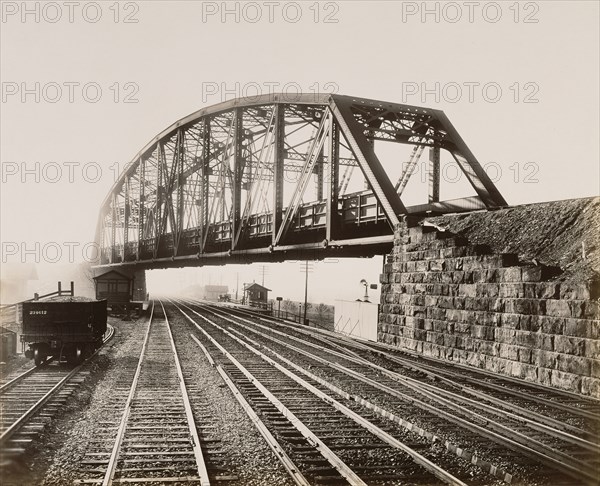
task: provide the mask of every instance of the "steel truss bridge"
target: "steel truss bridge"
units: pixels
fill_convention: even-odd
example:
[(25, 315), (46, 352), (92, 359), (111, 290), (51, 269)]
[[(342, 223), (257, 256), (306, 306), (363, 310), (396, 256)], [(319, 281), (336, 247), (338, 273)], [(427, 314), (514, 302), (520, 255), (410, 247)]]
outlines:
[[(393, 229), (403, 215), (457, 212), (506, 206), (506, 202), (444, 113), (438, 110), (332, 94), (308, 94), (298, 95), (270, 94), (250, 99), (236, 99), (202, 109), (174, 123), (149, 142), (126, 167), (102, 204), (97, 225), (96, 242), (101, 249), (99, 266), (132, 266), (137, 269), (300, 259), (319, 259), (331, 256), (371, 256), (389, 251), (392, 245)], [(478, 196), (440, 202), (440, 154), (442, 150), (451, 154)], [(425, 148), (428, 152), (429, 176), (427, 202), (418, 206), (404, 206), (401, 196)], [(382, 142), (410, 145), (413, 149), (396, 183), (392, 182), (376, 153)]]

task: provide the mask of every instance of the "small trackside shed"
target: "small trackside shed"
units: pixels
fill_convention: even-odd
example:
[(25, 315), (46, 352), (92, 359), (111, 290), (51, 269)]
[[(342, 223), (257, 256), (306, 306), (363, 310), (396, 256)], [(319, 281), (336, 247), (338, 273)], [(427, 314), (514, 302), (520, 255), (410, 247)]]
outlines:
[(249, 305), (253, 305), (262, 306), (266, 305), (268, 301), (268, 292), (272, 290), (261, 285), (256, 283), (251, 284), (245, 284), (244, 291), (247, 296), (247, 301)]
[(129, 304), (133, 297), (133, 278), (114, 270), (111, 270), (103, 274), (94, 277), (96, 292), (96, 299), (101, 300), (106, 299), (109, 307)]
[(0, 350), (0, 361), (4, 362), (11, 356), (16, 355), (17, 337), (16, 333), (9, 329), (0, 326), (0, 337), (1, 341)]

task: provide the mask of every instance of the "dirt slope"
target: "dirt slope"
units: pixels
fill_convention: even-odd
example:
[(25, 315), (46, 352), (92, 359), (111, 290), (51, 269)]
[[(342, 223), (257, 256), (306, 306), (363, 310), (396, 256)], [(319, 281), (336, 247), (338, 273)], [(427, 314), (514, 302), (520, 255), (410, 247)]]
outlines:
[(485, 211), (461, 215), (450, 215), (428, 218), (427, 220), (450, 231), (467, 237), (471, 243), (489, 245), (494, 252), (516, 253), (524, 263), (536, 263), (549, 266), (561, 267), (562, 272), (556, 279), (573, 282), (596, 281), (600, 278), (600, 197), (530, 204), (493, 211)]

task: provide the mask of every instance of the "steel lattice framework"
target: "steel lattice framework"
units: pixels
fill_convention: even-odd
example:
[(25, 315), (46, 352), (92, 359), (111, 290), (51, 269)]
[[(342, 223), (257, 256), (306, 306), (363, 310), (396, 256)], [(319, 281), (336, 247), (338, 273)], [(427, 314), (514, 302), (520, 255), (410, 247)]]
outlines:
[[(308, 94), (298, 95), (271, 94), (249, 99), (236, 99), (205, 108), (174, 123), (145, 146), (126, 167), (102, 204), (95, 239), (101, 249), (100, 266), (132, 264), (140, 268), (185, 266), (341, 256), (370, 256), (391, 249), (393, 228), (402, 215), (464, 211), (505, 206), (505, 201), (444, 113), (438, 110), (331, 94)], [(451, 153), (478, 196), (439, 202), (441, 149)], [(400, 197), (422, 153), (428, 147), (430, 176), (427, 204), (407, 208)], [(412, 154), (397, 183), (392, 183), (376, 154), (375, 147), (381, 141), (412, 145)], [(349, 191), (350, 179), (357, 176), (363, 179), (363, 190)]]

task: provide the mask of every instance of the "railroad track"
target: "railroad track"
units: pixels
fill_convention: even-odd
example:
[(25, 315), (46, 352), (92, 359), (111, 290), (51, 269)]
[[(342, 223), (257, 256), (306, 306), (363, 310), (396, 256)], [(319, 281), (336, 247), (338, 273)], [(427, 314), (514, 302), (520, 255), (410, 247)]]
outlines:
[[(51, 359), (43, 365), (31, 368), (9, 380), (0, 387), (0, 449), (2, 453), (2, 465), (7, 465), (24, 452), (26, 448), (44, 428), (46, 423), (50, 421), (55, 413), (61, 409), (67, 401), (74, 390), (86, 379), (88, 372), (81, 370), (86, 362), (74, 367), (56, 366), (50, 366)], [(111, 339), (114, 333), (114, 328), (109, 326), (103, 340), (104, 344)]]
[[(81, 463), (79, 484), (147, 483), (172, 484), (192, 483), (206, 485), (210, 483), (196, 423), (167, 315), (161, 302), (153, 305), (138, 361), (135, 367), (124, 371), (121, 383), (114, 391), (114, 405), (112, 412), (118, 421), (113, 425), (109, 422), (95, 444), (89, 445), (93, 449)], [(124, 386), (129, 380), (129, 387)]]
[(389, 485), (407, 482), (414, 484), (445, 484), (463, 485), (471, 470), (469, 463), (462, 462), (455, 456), (430, 447), (430, 443), (423, 438), (399, 431), (371, 410), (353, 410), (336, 398), (319, 382), (269, 357), (258, 349), (259, 344), (251, 340), (244, 340), (209, 317), (184, 304), (174, 305), (189, 323), (194, 337), (209, 360), (213, 361), (236, 395), (240, 394), (278, 442), (272, 447), (282, 449), (285, 453), (286, 469), (296, 472), (296, 484), (318, 484), (325, 483), (363, 485)]
[(600, 433), (600, 400), (557, 389), (553, 389), (539, 384), (474, 368), (456, 363), (431, 358), (427, 358), (381, 343), (363, 342), (329, 331), (284, 323), (280, 320), (266, 317), (247, 311), (234, 310), (232, 314), (242, 316), (254, 317), (263, 322), (287, 329), (294, 335), (304, 336), (318, 344), (344, 350), (372, 361), (382, 357), (381, 364), (390, 369), (400, 369), (404, 372), (415, 372), (415, 377), (422, 379), (426, 378), (446, 387), (458, 389), (474, 398), (488, 402), (509, 411), (520, 410), (524, 415), (552, 426), (579, 433), (590, 439), (596, 438)]
[(460, 389), (474, 397), (491, 403), (510, 411), (521, 409), (522, 413), (548, 424), (581, 433), (591, 438), (596, 437), (600, 434), (600, 400), (595, 399), (511, 377), (498, 374), (460, 364), (422, 356), (395, 348), (387, 344), (371, 342), (363, 342), (329, 331), (282, 323), (282, 321), (245, 311), (236, 311), (231, 314), (258, 318), (265, 323), (270, 323), (289, 330), (294, 334), (306, 336), (315, 342), (327, 346), (334, 346), (338, 349), (354, 350), (354, 354), (370, 360), (379, 357), (383, 358), (382, 363), (387, 367), (417, 372), (418, 378), (427, 378), (456, 389)]
[[(494, 455), (505, 456), (501, 462), (514, 461), (523, 465), (543, 465), (565, 475), (562, 479), (554, 475), (553, 480), (567, 484), (596, 483), (598, 479), (598, 461), (600, 450), (597, 436), (588, 429), (582, 429), (511, 404), (509, 409), (497, 405), (506, 403), (496, 396), (487, 403), (483, 393), (467, 389), (457, 380), (458, 385), (449, 377), (441, 374), (432, 376), (432, 369), (414, 369), (414, 363), (398, 373), (373, 362), (373, 353), (366, 359), (360, 355), (362, 344), (353, 345), (354, 350), (350, 350), (348, 341), (333, 342), (332, 337), (304, 329), (276, 324), (281, 330), (274, 329), (272, 319), (260, 317), (261, 324), (257, 323), (257, 317), (247, 318), (227, 312), (220, 308), (201, 306), (202, 310), (235, 325), (229, 330), (247, 340), (259, 340), (278, 360), (292, 359), (289, 363), (300, 371), (308, 369), (330, 381), (320, 380), (326, 387), (344, 397), (345, 390), (354, 390), (353, 398), (357, 403), (370, 408), (410, 429), (414, 429), (415, 421), (402, 419), (416, 406), (429, 415), (434, 433), (421, 429), (424, 435), (435, 438), (437, 430), (444, 429), (441, 418), (461, 427), (462, 444), (446, 440), (445, 447), (481, 466), (485, 470), (509, 482), (513, 479), (511, 473), (477, 456), (473, 451), (483, 447), (494, 450)], [(582, 409), (576, 409), (573, 416), (583, 419), (589, 426), (592, 406), (581, 415)], [(386, 409), (382, 404), (390, 403), (391, 396), (399, 403)], [(366, 396), (388, 397), (368, 400), (362, 399)]]

